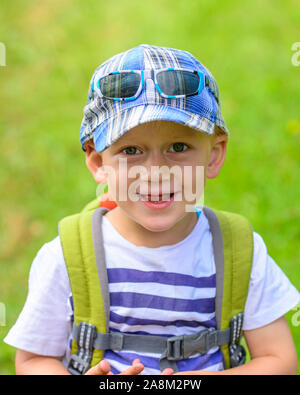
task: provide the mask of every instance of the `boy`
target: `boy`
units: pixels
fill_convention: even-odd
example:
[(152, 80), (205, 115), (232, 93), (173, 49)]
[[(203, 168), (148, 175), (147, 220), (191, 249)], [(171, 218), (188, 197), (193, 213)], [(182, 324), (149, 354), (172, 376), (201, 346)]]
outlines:
[[(105, 184), (117, 205), (113, 210), (102, 212), (95, 223), (101, 227), (94, 246), (96, 254), (102, 236), (104, 249), (100, 257), (104, 256), (107, 270), (109, 301), (96, 292), (91, 293), (89, 303), (93, 306), (109, 303), (108, 330), (112, 339), (133, 339), (133, 344), (126, 348), (124, 344), (106, 347), (103, 355), (90, 368), (90, 338), (86, 333), (96, 330), (93, 342), (107, 339), (100, 330), (87, 323), (72, 325), (78, 304), (77, 293), (86, 286), (80, 274), (76, 288), (70, 282), (73, 263), (68, 262), (62, 229), (59, 236), (41, 248), (32, 265), (29, 283), (29, 293), (23, 311), (4, 341), (18, 348), (15, 371), (21, 374), (65, 374), (70, 373), (101, 374), (171, 374), (175, 372), (194, 374), (295, 374), (297, 370), (297, 358), (292, 338), (284, 315), (300, 301), (300, 295), (268, 254), (262, 238), (253, 231), (253, 253), (249, 286), (241, 324), (241, 313), (233, 323), (242, 329), (251, 357), (250, 362), (243, 364), (242, 349), (231, 339), (231, 368), (226, 370), (221, 349), (222, 345), (221, 337), (233, 332), (225, 327), (223, 333), (215, 331), (218, 319), (216, 308), (219, 298), (216, 269), (217, 255), (214, 244), (212, 223), (208, 220), (210, 212), (197, 206), (206, 178), (216, 178), (225, 160), (228, 133), (221, 114), (217, 84), (209, 71), (188, 52), (167, 48), (141, 45), (110, 59), (97, 68), (91, 79), (88, 102), (84, 110), (80, 141), (86, 156), (86, 164), (98, 184)], [(216, 334), (216, 342), (205, 352), (200, 352), (202, 336), (198, 333), (209, 335)], [(71, 357), (70, 341), (76, 337), (79, 352)], [(158, 345), (165, 340), (170, 348), (166, 351)], [(88, 345), (83, 345), (78, 333), (83, 336)], [(157, 176), (157, 168), (165, 170)]]

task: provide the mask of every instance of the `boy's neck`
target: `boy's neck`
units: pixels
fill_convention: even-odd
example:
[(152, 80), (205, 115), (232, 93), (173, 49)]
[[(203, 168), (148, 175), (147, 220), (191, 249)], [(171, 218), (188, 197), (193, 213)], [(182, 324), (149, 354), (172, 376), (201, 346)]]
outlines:
[(178, 243), (187, 237), (191, 233), (197, 222), (197, 215), (195, 212), (187, 213), (183, 219), (178, 221), (170, 230), (154, 232), (150, 231), (131, 219), (118, 207), (108, 212), (105, 216), (119, 233), (128, 241), (137, 246), (143, 246), (151, 248), (157, 248), (166, 245), (170, 245)]

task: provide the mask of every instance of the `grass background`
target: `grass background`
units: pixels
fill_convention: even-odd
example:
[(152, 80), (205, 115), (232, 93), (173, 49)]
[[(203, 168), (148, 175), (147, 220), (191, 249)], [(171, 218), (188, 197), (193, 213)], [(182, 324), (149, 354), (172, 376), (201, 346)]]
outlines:
[[(143, 43), (166, 46), (188, 50), (202, 61), (213, 73), (219, 83), (224, 117), (231, 133), (226, 162), (217, 180), (209, 180), (205, 194), (205, 204), (247, 215), (255, 230), (263, 236), (270, 254), (285, 272), (296, 287), (300, 290), (299, 161), (300, 127), (299, 109), (300, 97), (300, 68), (292, 65), (292, 43), (300, 41), (299, 30), (300, 10), (298, 0), (264, 0), (227, 1), (205, 0), (198, 1), (156, 0), (149, 2), (115, 0), (111, 2), (100, 0), (30, 0), (2, 0), (0, 7), (0, 41), (6, 45), (6, 67), (0, 67), (0, 257), (0, 301), (6, 307), (6, 325), (0, 327), (0, 374), (14, 374), (14, 350), (2, 341), (23, 307), (27, 292), (28, 275), (31, 263), (39, 248), (57, 235), (57, 224), (62, 217), (79, 211), (84, 205), (95, 197), (96, 185), (85, 165), (85, 159), (79, 143), (79, 130), (90, 78), (94, 69), (103, 61), (117, 53)], [(293, 311), (286, 315), (300, 356), (300, 327), (292, 324)]]

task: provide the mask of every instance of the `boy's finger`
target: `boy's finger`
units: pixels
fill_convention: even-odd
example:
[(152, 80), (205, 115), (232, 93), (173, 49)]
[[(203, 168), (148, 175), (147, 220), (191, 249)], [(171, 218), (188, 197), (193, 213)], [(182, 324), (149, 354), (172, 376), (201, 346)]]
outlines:
[(141, 363), (140, 360), (141, 359), (135, 359), (132, 363), (132, 365), (135, 364)]
[(174, 374), (174, 370), (171, 368), (167, 368), (163, 370), (161, 374), (162, 375), (172, 375)]
[(143, 370), (144, 369), (144, 365), (139, 362), (135, 363), (133, 363), (132, 366), (120, 373), (119, 375), (136, 375), (140, 374)]
[(103, 360), (96, 365), (90, 369), (84, 374), (87, 375), (105, 375), (109, 374), (110, 370), (110, 366), (108, 362), (109, 361)]

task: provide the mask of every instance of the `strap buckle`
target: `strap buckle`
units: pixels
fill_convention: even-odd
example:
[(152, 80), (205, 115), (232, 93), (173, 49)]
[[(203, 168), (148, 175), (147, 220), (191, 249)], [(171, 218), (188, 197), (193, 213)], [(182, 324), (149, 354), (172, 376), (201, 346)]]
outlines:
[(72, 354), (68, 364), (67, 369), (72, 375), (81, 375), (83, 374), (89, 369), (90, 365), (90, 361), (87, 361), (82, 358), (78, 355), (76, 354)]
[(184, 359), (184, 335), (180, 335), (182, 336), (175, 336), (167, 339), (167, 354), (166, 356), (168, 360), (173, 361)]
[(232, 368), (235, 367), (239, 366), (244, 364), (246, 360), (246, 352), (243, 346), (239, 344), (234, 344), (229, 346), (230, 362)]
[(93, 355), (94, 343), (97, 333), (96, 326), (84, 322), (80, 322), (78, 328), (76, 335), (74, 339), (77, 343), (77, 353), (72, 355), (69, 361), (68, 366), (68, 370), (71, 374), (78, 375), (84, 374), (89, 368), (92, 360)]
[(214, 345), (215, 339), (215, 333), (208, 329), (206, 330), (202, 330), (201, 332), (194, 335), (187, 335), (175, 336), (167, 339), (167, 359), (173, 361), (185, 359), (192, 355), (196, 353), (204, 354)]

